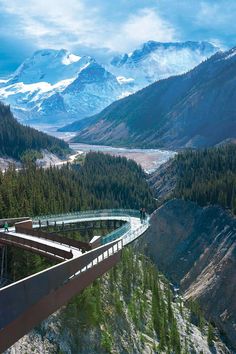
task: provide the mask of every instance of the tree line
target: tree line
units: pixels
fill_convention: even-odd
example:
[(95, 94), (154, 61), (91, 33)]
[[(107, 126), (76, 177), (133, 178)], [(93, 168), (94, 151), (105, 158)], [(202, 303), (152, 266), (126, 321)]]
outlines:
[[(100, 153), (91, 152), (87, 154), (83, 163), (68, 164), (61, 167), (52, 167), (48, 169), (37, 168), (34, 163), (27, 163), (22, 170), (16, 171), (14, 167), (9, 168), (5, 173), (0, 172), (0, 218), (6, 218), (11, 217), (44, 215), (69, 212), (81, 210), (111, 208), (127, 208), (136, 209), (144, 206), (150, 212), (155, 209), (155, 202), (148, 185), (145, 179), (143, 170), (133, 161), (120, 157), (114, 157)], [(8, 263), (9, 276), (13, 281), (41, 270), (50, 265), (51, 263), (41, 257), (19, 249), (9, 248)], [(71, 237), (76, 236), (71, 233)]]
[(29, 151), (32, 155), (32, 151), (37, 152), (41, 151), (43, 149), (47, 149), (47, 150), (60, 156), (63, 156), (70, 151), (68, 144), (62, 140), (56, 138), (48, 135), (30, 127), (21, 125), (13, 116), (10, 110), (10, 107), (4, 105), (0, 102), (0, 156), (13, 158), (17, 160), (20, 160), (25, 157)]
[(200, 150), (189, 150), (178, 155), (174, 160), (173, 164), (177, 177), (177, 183), (174, 192), (175, 197), (194, 201), (203, 206), (210, 204), (218, 204), (225, 208), (229, 208), (236, 215), (236, 145), (232, 144), (229, 144), (224, 146)]
[(135, 162), (122, 157), (114, 157), (100, 153), (90, 152), (86, 157), (83, 164), (65, 165), (62, 167), (51, 167), (48, 169), (38, 168), (32, 163), (27, 164), (22, 170), (16, 171), (14, 167), (9, 168), (5, 173), (0, 173), (0, 218), (24, 216), (30, 216), (59, 213), (82, 210), (108, 208), (127, 208), (138, 209), (143, 206), (150, 212), (155, 209), (155, 201), (147, 183), (144, 177), (144, 172)]

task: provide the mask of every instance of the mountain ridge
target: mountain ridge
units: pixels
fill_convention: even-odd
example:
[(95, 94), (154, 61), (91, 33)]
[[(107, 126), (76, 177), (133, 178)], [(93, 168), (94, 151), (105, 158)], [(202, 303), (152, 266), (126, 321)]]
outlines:
[[(62, 125), (98, 113), (107, 106), (118, 99), (129, 95), (163, 77), (179, 74), (191, 68), (215, 52), (218, 48), (209, 44), (210, 51), (199, 50), (203, 47), (201, 42), (186, 42), (175, 44), (169, 50), (170, 43), (163, 49), (164, 44), (153, 42), (148, 42), (143, 45), (143, 54), (146, 59), (139, 62), (138, 66), (133, 67), (134, 70), (130, 73), (124, 68), (117, 68), (111, 64), (115, 59), (110, 57), (110, 65), (106, 62), (98, 62), (90, 56), (78, 56), (64, 49), (58, 50), (48, 49), (38, 50), (30, 57), (26, 59), (8, 80), (0, 80), (0, 99), (7, 104), (11, 104), (13, 110), (18, 119), (31, 124), (42, 123)], [(161, 56), (154, 50), (157, 45), (162, 48)], [(142, 49), (137, 49), (133, 55), (137, 55)], [(147, 52), (147, 47), (153, 47), (152, 51)], [(97, 75), (100, 70), (100, 81)], [(72, 90), (76, 85), (78, 90)], [(179, 65), (175, 64), (179, 59)], [(96, 70), (91, 69), (96, 66)], [(182, 49), (177, 49), (182, 46)]]
[(234, 87), (236, 79), (236, 49), (234, 48), (226, 52), (219, 52), (187, 73), (158, 81), (132, 95), (113, 103), (94, 117), (96, 123), (88, 126), (78, 133), (73, 142), (86, 142), (94, 144), (120, 145), (127, 146), (176, 149), (186, 147), (201, 147), (215, 145), (226, 139), (236, 137), (236, 122), (235, 118), (236, 108), (235, 104), (236, 100)]

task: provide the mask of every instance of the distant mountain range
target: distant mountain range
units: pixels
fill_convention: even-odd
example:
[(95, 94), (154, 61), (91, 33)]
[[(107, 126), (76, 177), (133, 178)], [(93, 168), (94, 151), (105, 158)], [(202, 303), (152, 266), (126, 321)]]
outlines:
[(140, 89), (159, 80), (175, 75), (179, 75), (188, 71), (196, 66), (204, 60), (214, 54), (219, 49), (211, 43), (205, 42), (190, 42), (162, 43), (153, 41), (149, 41), (145, 43), (138, 49), (128, 54), (121, 55), (112, 59), (109, 69), (112, 73), (119, 76), (120, 75), (133, 79), (136, 87)]
[(24, 61), (8, 80), (0, 80), (0, 100), (10, 105), (17, 118), (23, 122), (34, 124), (46, 123), (50, 125), (60, 125), (87, 117), (97, 113), (113, 102), (134, 92), (160, 79), (186, 72), (216, 52), (218, 48), (211, 44), (206, 42), (162, 43), (149, 41), (133, 52), (110, 59), (109, 63), (99, 63), (93, 58), (89, 56), (80, 57), (65, 50), (54, 50), (50, 49), (40, 50)]
[[(226, 52), (219, 52), (214, 55), (191, 71), (182, 75), (168, 78), (157, 82), (130, 96), (113, 103), (101, 112), (93, 117), (89, 118), (87, 128), (84, 120), (82, 129), (74, 139), (75, 142), (84, 142), (96, 144), (109, 144), (141, 147), (174, 149), (186, 147), (203, 147), (217, 144), (229, 138), (236, 138), (236, 47)], [(75, 122), (72, 128), (75, 129)]]

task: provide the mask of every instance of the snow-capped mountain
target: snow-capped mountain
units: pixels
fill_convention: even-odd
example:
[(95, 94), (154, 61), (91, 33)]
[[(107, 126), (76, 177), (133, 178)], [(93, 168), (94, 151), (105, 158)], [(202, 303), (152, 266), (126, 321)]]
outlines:
[(138, 49), (128, 54), (124, 54), (113, 58), (108, 69), (116, 75), (122, 75), (126, 77), (134, 79), (136, 89), (138, 88), (142, 88), (158, 80), (168, 78), (166, 77), (182, 74), (188, 71), (196, 66), (219, 50), (215, 45), (207, 42), (190, 42), (162, 43), (153, 41), (149, 41), (145, 43)]
[(54, 110), (58, 114), (62, 115), (69, 114), (70, 116), (85, 117), (85, 116), (97, 113), (114, 101), (118, 99), (122, 94), (122, 86), (118, 81), (116, 77), (107, 71), (100, 65), (94, 61), (93, 61), (80, 72), (75, 80), (70, 83), (62, 92), (56, 93), (45, 100), (43, 102), (40, 108), (40, 112), (47, 116)]
[(115, 100), (122, 96), (123, 88), (124, 84), (119, 82), (117, 78), (106, 70), (92, 58), (88, 56), (80, 57), (73, 54), (65, 50), (42, 50), (36, 52), (22, 64), (8, 80), (0, 82), (0, 99), (6, 103), (10, 104), (15, 114), (21, 121), (29, 123), (57, 123), (61, 124), (93, 114), (97, 113)]
[(81, 57), (73, 54), (68, 51), (63, 49), (59, 50), (54, 50), (51, 49), (47, 50), (41, 50), (37, 51), (30, 57), (25, 60), (16, 71), (10, 81), (10, 83), (17, 83), (22, 82), (26, 84), (30, 84), (40, 82), (46, 82), (52, 85), (54, 85), (61, 81), (75, 78), (80, 71), (90, 63), (93, 59), (88, 56)]
[(109, 65), (98, 63), (93, 57), (75, 55), (64, 49), (58, 50), (47, 49), (36, 51), (31, 57), (27, 58), (11, 76), (8, 80), (0, 80), (0, 100), (10, 105), (16, 116), (23, 122), (38, 124), (42, 123), (63, 125), (97, 113), (114, 101), (138, 90), (157, 80), (185, 72), (192, 68), (216, 52), (217, 48), (212, 44), (205, 42), (163, 43), (149, 41), (140, 48), (129, 54), (121, 55), (112, 59)]

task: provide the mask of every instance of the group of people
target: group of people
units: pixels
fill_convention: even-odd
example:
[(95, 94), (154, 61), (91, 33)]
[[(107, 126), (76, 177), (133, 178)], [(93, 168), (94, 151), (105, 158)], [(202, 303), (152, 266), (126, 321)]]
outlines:
[(145, 220), (146, 218), (146, 212), (145, 208), (140, 208), (140, 218), (141, 222)]

